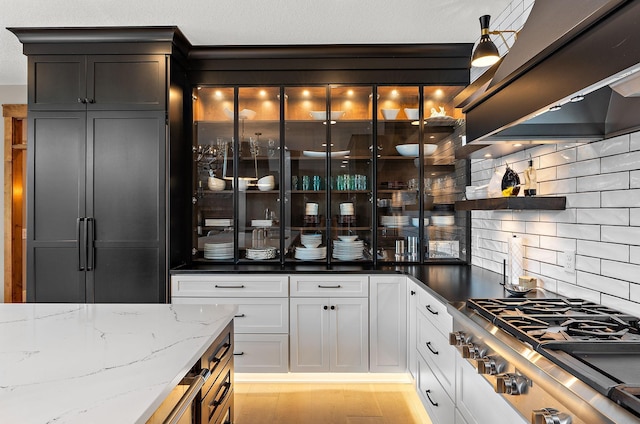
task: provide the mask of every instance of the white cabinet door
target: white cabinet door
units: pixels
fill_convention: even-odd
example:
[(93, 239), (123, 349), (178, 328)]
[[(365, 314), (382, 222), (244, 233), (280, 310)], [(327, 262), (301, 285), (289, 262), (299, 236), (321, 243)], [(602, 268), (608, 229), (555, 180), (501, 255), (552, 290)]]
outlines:
[(365, 275), (346, 275), (330, 273), (320, 273), (312, 275), (296, 274), (290, 276), (290, 297), (368, 297), (368, 277)]
[(330, 349), (329, 340), (330, 306), (328, 298), (290, 298), (290, 368), (292, 372), (330, 372), (329, 355)]
[(476, 369), (465, 359), (456, 354), (456, 405), (459, 411), (468, 424), (500, 423), (521, 424), (525, 424), (529, 422), (507, 403), (481, 375), (477, 373)]
[(417, 346), (419, 354), (425, 359), (450, 397), (453, 399), (455, 395), (455, 376), (456, 366), (455, 359), (457, 352), (455, 348), (448, 343), (448, 339), (443, 336), (428, 319), (422, 311), (418, 311), (417, 318)]
[(407, 278), (407, 329), (408, 368), (414, 380), (417, 379), (417, 308), (419, 292), (421, 289), (418, 285), (409, 278)]
[(330, 318), (330, 343), (331, 347), (330, 370), (336, 372), (367, 372), (368, 368), (369, 333), (368, 324), (368, 298), (335, 298), (330, 300), (329, 314)]
[(369, 289), (370, 295), (370, 372), (406, 372), (407, 347), (406, 334), (407, 326), (406, 305), (407, 301), (406, 288), (407, 276), (395, 275), (389, 276), (371, 276)]
[(290, 368), (292, 372), (366, 372), (368, 368), (368, 298), (290, 298)]
[(173, 298), (178, 297), (288, 297), (288, 275), (280, 275), (276, 274), (244, 275), (206, 274), (184, 275), (183, 274), (171, 276), (171, 294)]
[[(455, 418), (455, 405), (452, 399), (451, 400), (444, 389), (425, 360), (418, 356), (418, 389), (421, 400), (429, 416), (434, 424), (450, 424), (454, 422)], [(493, 422), (500, 423), (507, 423), (510, 421), (486, 421), (485, 423)]]

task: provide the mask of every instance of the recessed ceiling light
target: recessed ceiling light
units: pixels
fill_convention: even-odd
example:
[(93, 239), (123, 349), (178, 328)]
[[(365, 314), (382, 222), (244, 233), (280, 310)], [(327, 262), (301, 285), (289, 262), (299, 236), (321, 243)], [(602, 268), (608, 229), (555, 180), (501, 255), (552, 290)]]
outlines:
[(486, 158), (489, 158), (493, 156), (489, 153), (487, 153), (483, 156)]
[(516, 143), (512, 145), (515, 147), (520, 147), (523, 145), (520, 143)]

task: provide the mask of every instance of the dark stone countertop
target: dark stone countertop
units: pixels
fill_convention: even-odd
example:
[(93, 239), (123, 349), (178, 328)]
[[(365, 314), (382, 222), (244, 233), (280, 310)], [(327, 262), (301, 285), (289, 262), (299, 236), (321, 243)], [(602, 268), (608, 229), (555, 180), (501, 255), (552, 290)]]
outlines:
[(281, 273), (286, 274), (299, 273), (314, 274), (327, 272), (338, 273), (384, 274), (399, 273), (411, 276), (430, 289), (444, 301), (451, 303), (461, 302), (471, 298), (504, 298), (510, 296), (501, 285), (502, 275), (476, 266), (443, 264), (407, 265), (369, 266), (347, 265), (334, 265), (329, 268), (323, 265), (307, 265), (291, 264), (284, 267), (258, 264), (223, 265), (194, 263), (193, 265), (176, 268), (170, 271), (172, 275), (186, 274), (221, 273), (245, 273), (249, 274), (272, 273)]

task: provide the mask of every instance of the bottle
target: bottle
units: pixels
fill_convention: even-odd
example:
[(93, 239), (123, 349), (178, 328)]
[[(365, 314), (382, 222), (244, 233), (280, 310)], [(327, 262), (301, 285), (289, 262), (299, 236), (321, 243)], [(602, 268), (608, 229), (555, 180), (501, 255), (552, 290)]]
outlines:
[(537, 192), (537, 177), (535, 168), (533, 166), (533, 161), (534, 160), (530, 159), (528, 168), (524, 171), (525, 183), (524, 192), (525, 196), (535, 196)]

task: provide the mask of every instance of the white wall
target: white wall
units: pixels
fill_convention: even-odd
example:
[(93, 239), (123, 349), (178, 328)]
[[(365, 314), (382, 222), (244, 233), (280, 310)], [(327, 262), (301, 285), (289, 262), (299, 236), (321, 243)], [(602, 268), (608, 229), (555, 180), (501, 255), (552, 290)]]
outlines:
[[(0, 104), (25, 104), (27, 101), (27, 89), (26, 85), (0, 85)], [(2, 287), (4, 287), (4, 260), (0, 261), (0, 278), (3, 282)], [(4, 173), (0, 171), (0, 187), (4, 187)], [(0, 210), (4, 210), (4, 196), (0, 196)], [(4, 230), (3, 226), (0, 226), (0, 240), (4, 240)], [(4, 118), (0, 122), (0, 130), (3, 135), (4, 133)], [(4, 288), (0, 292), (0, 302), (4, 302)], [(0, 245), (0, 251), (2, 254), (3, 259), (4, 257), (4, 241)], [(4, 149), (0, 149), (0, 155), (2, 158), (2, 162), (4, 162)]]
[[(544, 145), (497, 159), (472, 160), (472, 185), (488, 184), (496, 164), (503, 174), (505, 161), (522, 176), (530, 154), (538, 171), (538, 195), (559, 195), (567, 197), (567, 208), (563, 211), (472, 211), (472, 263), (502, 274), (503, 260), (507, 258), (508, 249), (507, 240), (514, 234), (523, 238), (526, 273), (539, 278), (541, 285), (552, 291), (566, 296), (583, 298), (614, 307), (636, 315), (640, 306), (640, 131), (632, 134), (581, 145)], [(576, 271), (572, 273), (564, 271), (563, 251), (576, 251)]]

